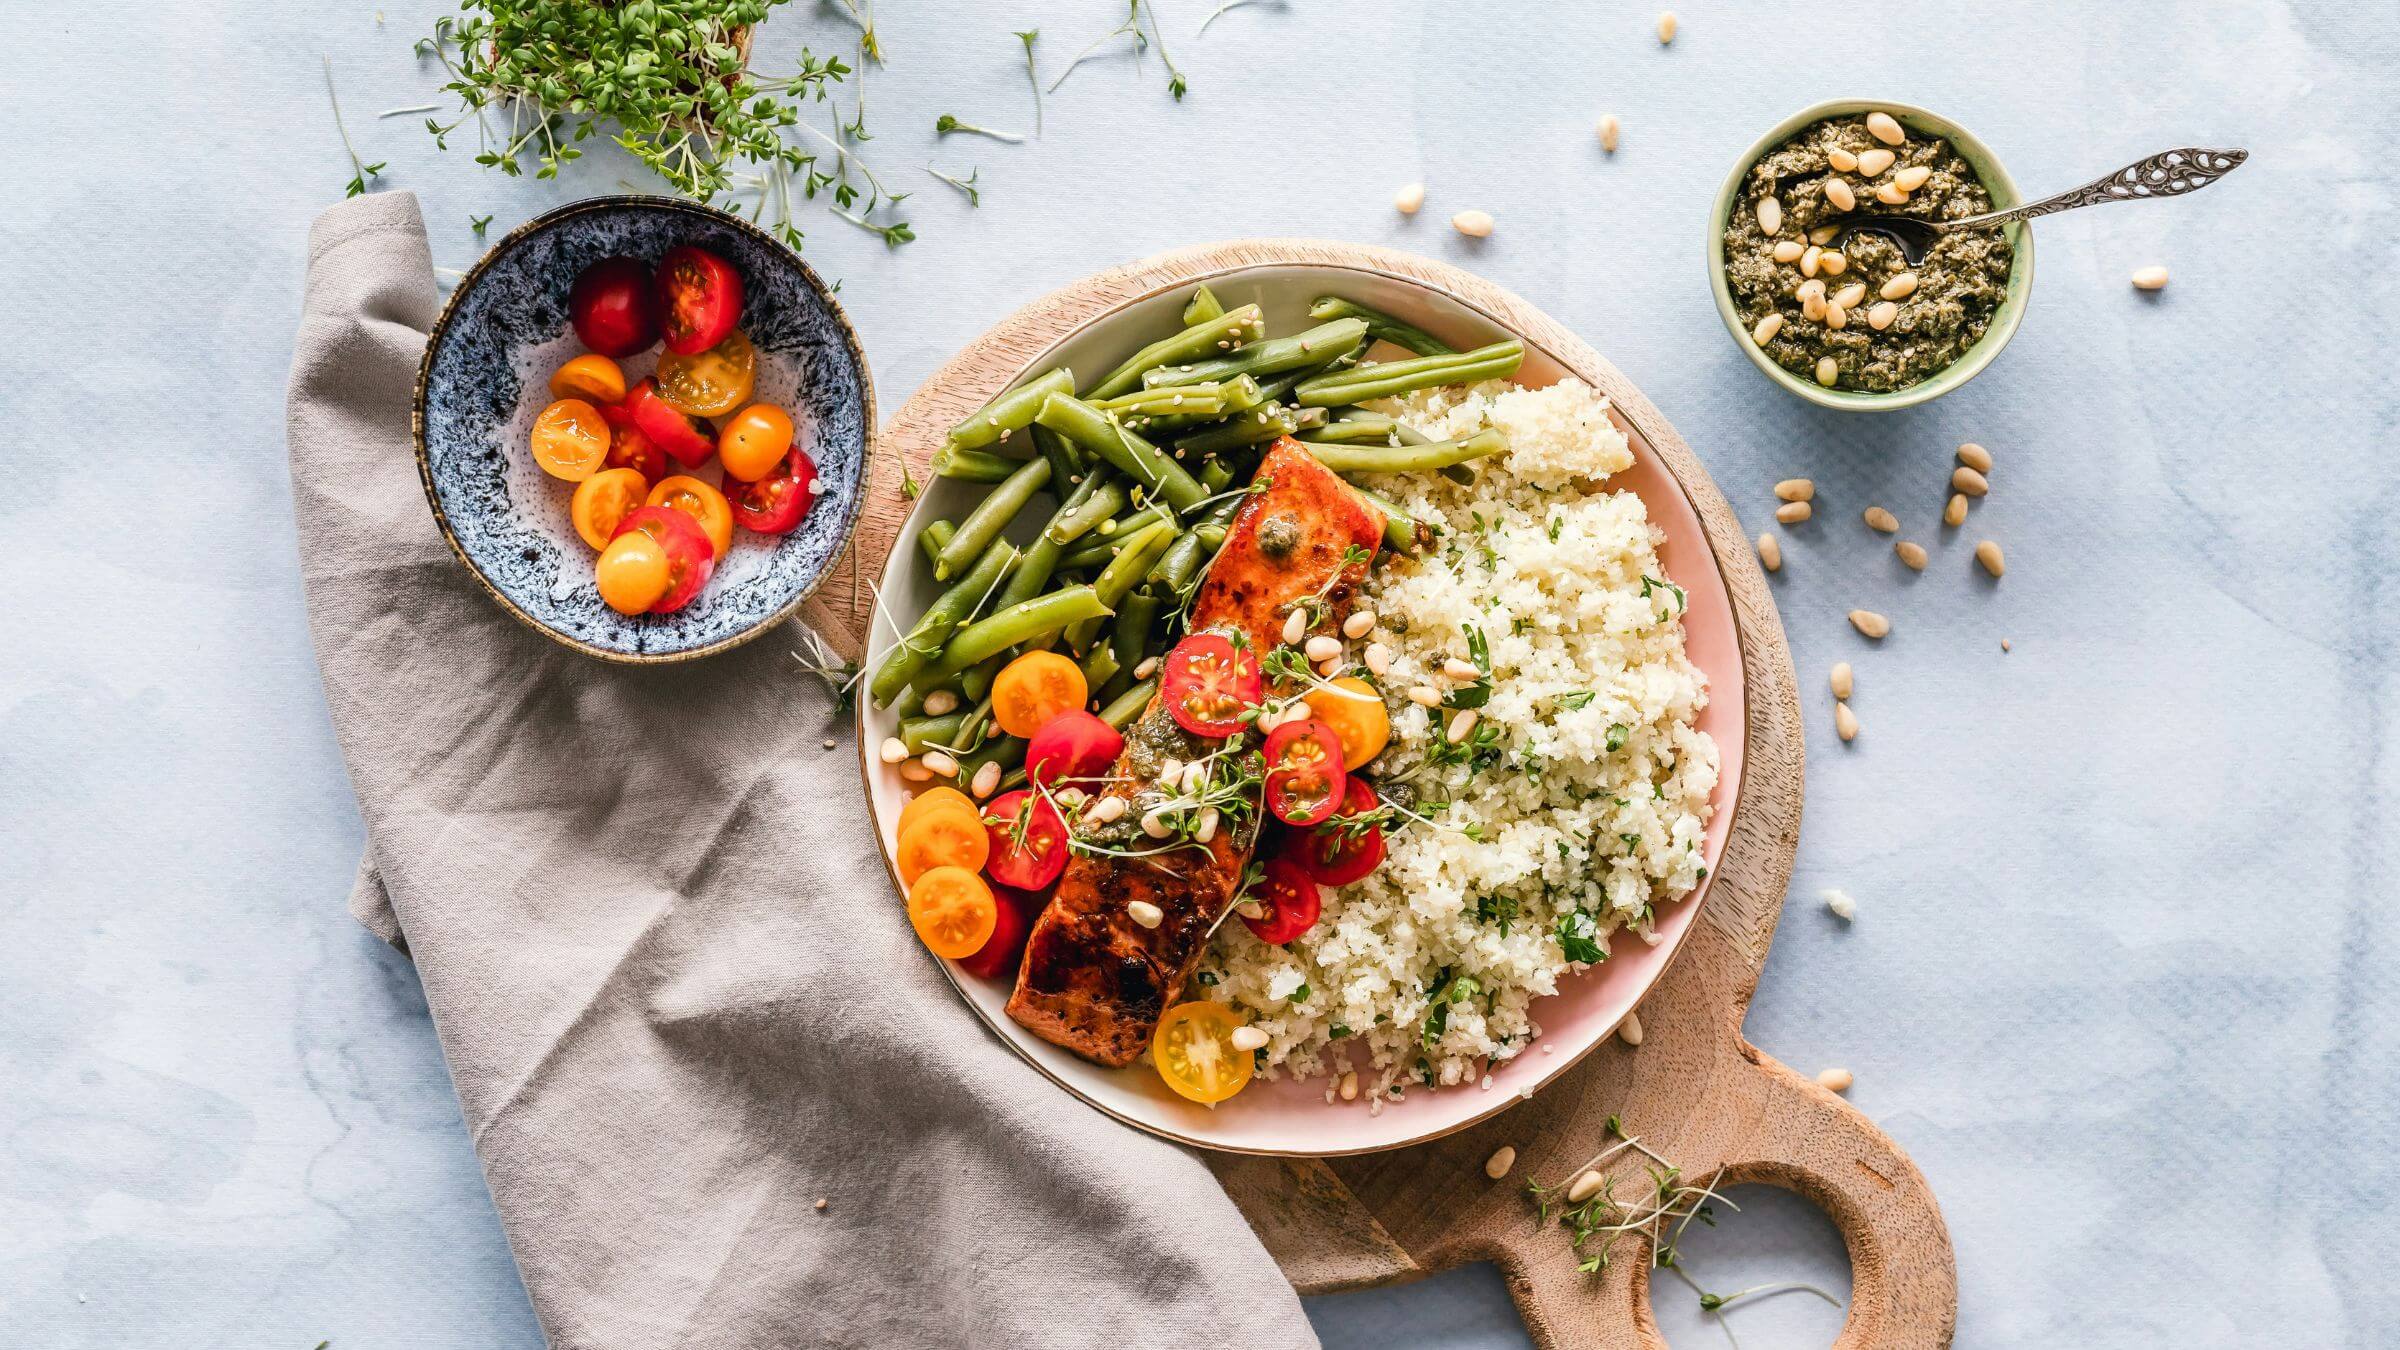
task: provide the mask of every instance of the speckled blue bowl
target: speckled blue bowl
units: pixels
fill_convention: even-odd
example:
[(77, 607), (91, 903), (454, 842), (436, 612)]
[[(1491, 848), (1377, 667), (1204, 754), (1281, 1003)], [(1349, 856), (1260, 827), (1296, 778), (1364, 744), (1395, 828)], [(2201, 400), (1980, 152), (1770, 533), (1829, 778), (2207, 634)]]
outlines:
[[(509, 613), (574, 649), (617, 663), (659, 663), (699, 657), (735, 646), (786, 618), (812, 593), (848, 541), (860, 511), (874, 410), (870, 374), (855, 333), (824, 283), (793, 251), (742, 219), (678, 199), (616, 195), (577, 202), (528, 222), (491, 249), (456, 288), (432, 331), (416, 388), (415, 432), (421, 476), (438, 525), (470, 572)], [(776, 539), (741, 531), (704, 592), (676, 613), (625, 617), (602, 603), (593, 580), (593, 550), (575, 534), (567, 514), (573, 486), (542, 474), (528, 448), (532, 420), (549, 401), (547, 375), (582, 349), (569, 325), (568, 298), (574, 277), (588, 264), (619, 253), (654, 261), (684, 242), (706, 246), (727, 259), (745, 279), (746, 303), (741, 324), (759, 351), (757, 399), (789, 408), (824, 491), (798, 530)], [(629, 381), (652, 372), (654, 352), (624, 361)]]

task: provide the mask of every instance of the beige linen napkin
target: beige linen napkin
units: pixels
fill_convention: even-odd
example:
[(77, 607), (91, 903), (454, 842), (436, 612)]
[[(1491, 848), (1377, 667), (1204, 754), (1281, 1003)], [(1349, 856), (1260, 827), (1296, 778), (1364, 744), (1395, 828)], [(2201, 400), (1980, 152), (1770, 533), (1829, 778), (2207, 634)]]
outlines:
[(371, 839), (355, 905), (372, 928), (413, 954), (483, 1169), (542, 1327), (562, 1348), (1314, 1346), (1293, 1290), (1196, 1156), (1118, 1125), (1045, 1081), (979, 1025), (914, 938), (878, 860), (858, 783), (853, 733), (821, 682), (797, 672), (784, 633), (699, 663), (622, 669), (571, 653), (505, 616), (450, 557), (421, 493), (409, 433), (412, 381), (438, 301), (415, 199), (394, 192), (345, 202), (315, 222), (287, 417), (306, 599), (333, 720)]

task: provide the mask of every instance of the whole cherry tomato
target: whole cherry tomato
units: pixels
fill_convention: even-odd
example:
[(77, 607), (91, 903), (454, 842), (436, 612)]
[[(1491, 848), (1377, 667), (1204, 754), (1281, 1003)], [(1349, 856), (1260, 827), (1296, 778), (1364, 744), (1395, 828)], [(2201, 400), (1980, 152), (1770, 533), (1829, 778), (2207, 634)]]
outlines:
[(579, 338), (587, 348), (608, 358), (621, 358), (645, 350), (658, 340), (658, 301), (650, 268), (635, 258), (619, 256), (604, 259), (585, 268), (573, 282), (569, 303), (571, 320)]

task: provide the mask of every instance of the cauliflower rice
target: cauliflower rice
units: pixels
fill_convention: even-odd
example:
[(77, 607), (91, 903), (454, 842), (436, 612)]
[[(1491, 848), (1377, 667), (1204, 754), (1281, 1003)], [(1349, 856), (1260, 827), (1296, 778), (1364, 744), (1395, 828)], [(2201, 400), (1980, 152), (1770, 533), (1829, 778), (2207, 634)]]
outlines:
[[(1393, 653), (1383, 685), (1393, 741), (1369, 768), (1381, 794), (1426, 818), (1386, 830), (1387, 860), (1364, 881), (1327, 891), (1320, 922), (1284, 948), (1261, 944), (1242, 923), (1224, 925), (1200, 967), (1199, 986), (1270, 1036), (1259, 1058), (1264, 1076), (1337, 1074), (1352, 1069), (1376, 1096), (1476, 1080), (1524, 1051), (1539, 1034), (1531, 1001), (1558, 991), (1560, 977), (1604, 959), (1610, 934), (1629, 928), (1647, 938), (1655, 909), (1689, 894), (1707, 874), (1699, 852), (1719, 769), (1716, 747), (1693, 723), (1706, 700), (1705, 677), (1685, 659), (1682, 592), (1669, 583), (1654, 554), (1659, 536), (1637, 495), (1602, 486), (1633, 459), (1597, 391), (1571, 380), (1537, 392), (1497, 382), (1424, 391), (1379, 406), (1437, 439), (1457, 439), (1491, 425), (1508, 436), (1509, 450), (1480, 461), (1476, 482), (1465, 487), (1433, 474), (1393, 476), (1369, 484), (1443, 532), (1416, 564), (1386, 557), (1365, 586), (1362, 603), (1378, 615), (1373, 637)], [(1408, 700), (1409, 687), (1461, 688), (1440, 672), (1448, 658), (1472, 660), (1487, 647), (1490, 693), (1467, 740), (1455, 748), (1440, 738), (1450, 714)]]

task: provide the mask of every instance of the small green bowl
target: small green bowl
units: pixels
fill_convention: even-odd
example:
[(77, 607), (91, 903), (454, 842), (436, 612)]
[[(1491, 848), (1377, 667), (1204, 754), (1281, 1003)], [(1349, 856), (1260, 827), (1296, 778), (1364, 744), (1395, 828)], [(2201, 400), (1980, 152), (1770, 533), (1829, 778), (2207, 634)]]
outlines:
[(1910, 130), (1946, 140), (1967, 160), (1999, 210), (2015, 206), (2024, 199), (1992, 150), (1960, 125), (1927, 110), (1888, 100), (1841, 99), (1815, 104), (1785, 119), (1743, 153), (1716, 196), (1708, 222), (1705, 255), (1716, 307), (1736, 345), (1769, 378), (1801, 399), (1835, 410), (1872, 412), (1891, 411), (1922, 404), (1962, 386), (1989, 365), (2016, 332), (2027, 304), (2035, 270), (2031, 235), (2022, 221), (2001, 227), (2014, 252), (2005, 296), (1982, 337), (1954, 363), (1921, 382), (1898, 391), (1879, 393), (1828, 388), (1778, 365), (1752, 342), (1727, 283), (1724, 230), (1744, 178), (1755, 163), (1805, 127), (1825, 119), (1883, 110)]

